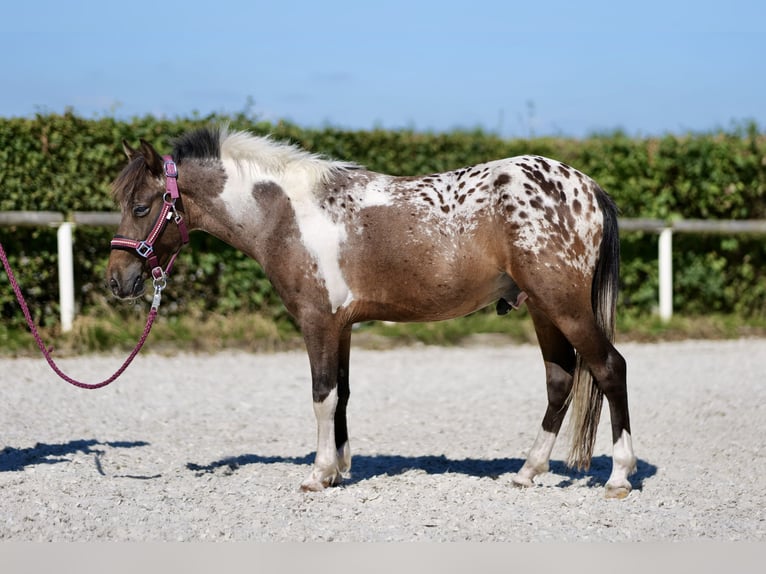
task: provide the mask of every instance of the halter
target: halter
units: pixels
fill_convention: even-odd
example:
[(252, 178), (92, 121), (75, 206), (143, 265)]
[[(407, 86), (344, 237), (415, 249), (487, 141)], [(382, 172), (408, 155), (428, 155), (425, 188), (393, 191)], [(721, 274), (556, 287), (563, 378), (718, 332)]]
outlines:
[[(151, 271), (155, 289), (155, 299), (158, 305), (158, 295), (166, 285), (168, 276), (181, 247), (189, 242), (189, 233), (185, 222), (182, 216), (176, 209), (176, 202), (180, 197), (177, 184), (178, 173), (177, 166), (170, 155), (163, 156), (164, 164), (164, 173), (166, 177), (166, 191), (163, 195), (163, 204), (162, 209), (146, 239), (142, 241), (132, 239), (116, 234), (110, 243), (111, 249), (119, 249), (136, 252), (140, 257), (146, 259)], [(181, 235), (182, 243), (171, 257), (164, 270), (160, 264), (153, 246), (164, 231), (171, 219), (175, 222)]]

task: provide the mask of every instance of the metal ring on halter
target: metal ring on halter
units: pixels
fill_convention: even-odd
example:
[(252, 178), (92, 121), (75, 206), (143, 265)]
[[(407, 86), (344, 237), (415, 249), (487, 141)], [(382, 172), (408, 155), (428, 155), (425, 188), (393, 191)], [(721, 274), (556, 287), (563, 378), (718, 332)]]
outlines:
[[(153, 283), (155, 290), (160, 289), (160, 290), (164, 289), (167, 285), (167, 275), (161, 267), (157, 267), (152, 270), (152, 277)], [(159, 273), (155, 273), (156, 270)]]

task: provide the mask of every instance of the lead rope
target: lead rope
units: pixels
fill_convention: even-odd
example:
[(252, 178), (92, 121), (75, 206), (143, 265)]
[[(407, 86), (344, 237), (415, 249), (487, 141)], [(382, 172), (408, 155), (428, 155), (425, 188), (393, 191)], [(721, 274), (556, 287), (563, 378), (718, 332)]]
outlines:
[(97, 389), (108, 385), (122, 375), (125, 370), (133, 360), (145, 343), (157, 314), (161, 298), (161, 292), (165, 285), (164, 281), (154, 283), (155, 291), (152, 304), (143, 333), (136, 346), (118, 370), (110, 377), (98, 383), (89, 384), (81, 382), (70, 377), (61, 370), (56, 364), (41, 338), (29, 310), (18, 283), (13, 273), (1, 242), (0, 245), (0, 257), (17, 299), (21, 307), (28, 326), (40, 350), (51, 368), (60, 378), (74, 386), (85, 389)]

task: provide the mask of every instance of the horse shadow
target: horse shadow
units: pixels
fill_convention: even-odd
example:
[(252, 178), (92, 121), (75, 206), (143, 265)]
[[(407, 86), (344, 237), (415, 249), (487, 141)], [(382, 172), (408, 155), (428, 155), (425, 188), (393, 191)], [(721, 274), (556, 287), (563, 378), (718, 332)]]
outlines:
[[(469, 476), (497, 479), (502, 475), (517, 473), (523, 465), (524, 459), (514, 458), (479, 459), (475, 458), (454, 459), (441, 455), (405, 456), (397, 455), (374, 455), (354, 454), (350, 478), (344, 479), (343, 485), (359, 483), (380, 476), (396, 476), (411, 470), (420, 470), (432, 475), (451, 473), (457, 473)], [(207, 464), (187, 463), (186, 468), (200, 477), (220, 470), (227, 476), (238, 471), (241, 467), (254, 464), (270, 464), (283, 463), (306, 466), (310, 466), (314, 460), (314, 452), (298, 457), (266, 456), (251, 454), (228, 457)], [(594, 487), (605, 485), (610, 475), (612, 464), (611, 456), (601, 455), (593, 457), (589, 470), (578, 470), (570, 468), (563, 461), (555, 460), (550, 461), (550, 473), (562, 477), (557, 487), (567, 487), (582, 479), (587, 479), (586, 485)], [(644, 480), (655, 475), (658, 467), (644, 460), (638, 459), (636, 472), (629, 478), (635, 490), (642, 490)]]
[(94, 455), (96, 466), (101, 475), (105, 474), (101, 468), (100, 458), (104, 453), (103, 447), (120, 448), (134, 448), (150, 445), (144, 441), (111, 441), (103, 442), (92, 439), (87, 441), (82, 439), (56, 444), (37, 443), (32, 448), (16, 448), (7, 446), (0, 451), (0, 472), (6, 472), (21, 471), (30, 466), (41, 465), (48, 465), (71, 462), (70, 456), (77, 453)]

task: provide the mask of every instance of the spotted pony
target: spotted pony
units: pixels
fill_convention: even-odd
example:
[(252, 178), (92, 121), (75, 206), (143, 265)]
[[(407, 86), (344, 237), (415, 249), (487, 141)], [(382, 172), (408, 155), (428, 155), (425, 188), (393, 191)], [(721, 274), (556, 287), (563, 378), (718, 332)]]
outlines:
[[(350, 163), (332, 161), (270, 138), (214, 127), (190, 132), (175, 141), (172, 157), (177, 167), (180, 197), (174, 207), (189, 228), (214, 235), (259, 262), (285, 306), (301, 328), (310, 362), (314, 411), (318, 425), (315, 463), (300, 488), (311, 492), (339, 484), (352, 465), (346, 414), (349, 397), (349, 357), (353, 324), (362, 321), (438, 321), (463, 316), (495, 302), (500, 315), (525, 303), (533, 321), (545, 367), (548, 403), (541, 426), (523, 467), (511, 478), (516, 485), (531, 486), (536, 475), (548, 471), (551, 452), (567, 411), (571, 411), (572, 439), (568, 464), (585, 469), (590, 464), (604, 395), (609, 403), (613, 446), (613, 466), (605, 487), (606, 497), (622, 498), (632, 490), (628, 477), (636, 465), (630, 433), (625, 360), (612, 344), (619, 269), (619, 250), (616, 208), (609, 196), (588, 176), (558, 161), (537, 156), (520, 156), (425, 176), (401, 177), (376, 173)], [(162, 208), (165, 187), (164, 160), (150, 144), (142, 140), (138, 150), (123, 142), (129, 161), (113, 185), (122, 214), (118, 235), (138, 239), (145, 236)], [(142, 296), (147, 261), (135, 253), (119, 249), (111, 251), (106, 280), (119, 298)], [(156, 241), (153, 253), (166, 263), (182, 245), (181, 233), (171, 224)]]

